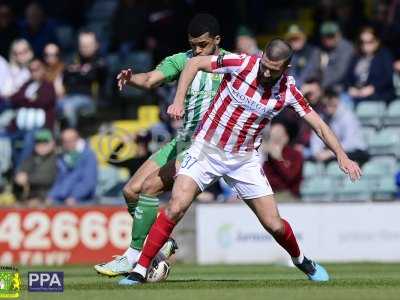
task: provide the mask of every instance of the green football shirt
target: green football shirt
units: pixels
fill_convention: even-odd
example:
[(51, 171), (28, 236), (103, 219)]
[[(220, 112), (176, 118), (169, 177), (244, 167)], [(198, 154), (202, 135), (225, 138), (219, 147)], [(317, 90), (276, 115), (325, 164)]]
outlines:
[[(185, 100), (184, 107), (185, 110), (183, 127), (179, 132), (177, 138), (180, 140), (189, 141), (203, 116), (209, 107), (218, 89), (223, 77), (223, 74), (215, 74), (199, 71), (196, 75), (191, 85), (188, 90)], [(171, 82), (179, 79), (179, 75), (185, 67), (187, 60), (194, 56), (192, 50), (175, 54), (164, 59), (156, 68), (164, 74), (165, 78), (165, 82)], [(227, 51), (220, 49), (220, 53), (227, 53)]]

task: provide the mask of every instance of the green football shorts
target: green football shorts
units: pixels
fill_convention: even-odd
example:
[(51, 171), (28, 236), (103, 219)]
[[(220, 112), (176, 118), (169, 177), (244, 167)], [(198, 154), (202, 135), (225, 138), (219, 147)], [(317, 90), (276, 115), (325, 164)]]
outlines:
[(190, 141), (188, 142), (179, 141), (175, 138), (169, 142), (162, 147), (156, 152), (151, 155), (149, 159), (155, 162), (160, 168), (166, 165), (169, 161), (173, 160), (177, 160), (181, 162), (183, 158), (184, 152), (190, 147), (191, 143)]

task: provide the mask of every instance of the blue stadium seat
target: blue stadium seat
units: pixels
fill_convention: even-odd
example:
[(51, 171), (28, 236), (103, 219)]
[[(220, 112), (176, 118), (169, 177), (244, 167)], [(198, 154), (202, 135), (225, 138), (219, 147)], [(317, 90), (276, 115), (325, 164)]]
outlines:
[(373, 192), (373, 196), (374, 200), (393, 200), (397, 191), (397, 187), (395, 181), (395, 176), (387, 176), (387, 175), (380, 178), (377, 185), (374, 187)]
[(400, 126), (400, 99), (394, 101), (388, 106), (386, 114), (384, 118), (384, 124), (387, 126)]
[(385, 128), (378, 132), (376, 136), (371, 140), (369, 141), (368, 146), (368, 150), (370, 154), (375, 155), (392, 155), (400, 158), (400, 134), (398, 130), (391, 128)]
[(310, 161), (306, 161), (303, 166), (303, 170), (302, 174), (304, 178), (311, 178), (315, 176), (321, 176), (324, 170), (324, 168), (323, 164), (319, 163), (312, 162)]
[(374, 138), (377, 133), (376, 129), (372, 127), (362, 127), (362, 133), (365, 143), (368, 145), (370, 141)]
[(380, 127), (382, 123), (382, 119), (386, 111), (386, 105), (384, 101), (365, 101), (367, 102), (363, 102), (359, 103), (356, 109), (356, 114), (363, 126), (369, 126)]
[(369, 182), (365, 177), (360, 180), (353, 182), (349, 179), (343, 181), (342, 185), (338, 186), (336, 190), (335, 196), (335, 200), (340, 201), (368, 201), (372, 200), (372, 192), (370, 187)]
[(388, 170), (387, 166), (385, 164), (381, 163), (377, 160), (371, 160), (364, 164), (363, 168), (362, 166), (363, 178), (364, 178), (368, 181), (371, 188), (375, 188), (378, 184), (379, 183), (379, 179), (386, 174), (387, 174)]
[(331, 161), (326, 167), (325, 171), (325, 175), (329, 177), (335, 184), (336, 185), (341, 184), (347, 179), (348, 175), (347, 175), (340, 169), (338, 164), (337, 161)]
[(330, 178), (324, 177), (315, 177), (313, 178), (305, 179), (301, 184), (300, 189), (301, 197), (303, 201), (308, 202), (325, 202), (333, 200), (334, 185)]

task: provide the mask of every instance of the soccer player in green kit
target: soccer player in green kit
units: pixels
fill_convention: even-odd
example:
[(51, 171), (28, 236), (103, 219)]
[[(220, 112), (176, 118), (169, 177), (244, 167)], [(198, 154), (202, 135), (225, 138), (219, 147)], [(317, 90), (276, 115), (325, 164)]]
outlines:
[[(130, 272), (133, 266), (137, 261), (145, 239), (157, 215), (159, 201), (157, 196), (163, 192), (171, 189), (176, 172), (180, 165), (180, 159), (179, 154), (184, 152), (190, 145), (192, 136), (217, 91), (222, 80), (222, 75), (199, 71), (196, 76), (186, 96), (185, 105), (185, 115), (183, 127), (175, 138), (150, 157), (136, 172), (125, 186), (123, 192), (129, 212), (133, 219), (132, 238), (130, 246), (122, 256), (116, 256), (111, 262), (95, 265), (96, 272), (110, 276), (122, 275)], [(137, 88), (148, 89), (156, 88), (164, 83), (177, 80), (187, 61), (193, 56), (218, 55), (227, 52), (219, 47), (220, 39), (220, 30), (218, 22), (213, 16), (206, 14), (198, 14), (191, 21), (188, 27), (188, 40), (192, 50), (175, 54), (166, 58), (153, 70), (147, 73), (135, 74), (129, 69), (121, 71), (117, 78), (120, 90), (126, 84)], [(177, 247), (175, 243), (171, 238), (160, 251), (166, 257), (171, 255)]]

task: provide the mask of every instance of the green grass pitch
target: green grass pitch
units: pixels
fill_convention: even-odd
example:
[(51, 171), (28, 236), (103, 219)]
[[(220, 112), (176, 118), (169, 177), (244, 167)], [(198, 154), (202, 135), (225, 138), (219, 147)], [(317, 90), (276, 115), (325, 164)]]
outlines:
[[(25, 267), (20, 269), (23, 280), (23, 289), (20, 299), (66, 299), (77, 300), (81, 299), (90, 300), (117, 299), (172, 300), (206, 300), (211, 299), (248, 300), (252, 299), (275, 300), (293, 299), (318, 300), (358, 299), (365, 300), (369, 299), (396, 300), (400, 299), (400, 264), (382, 264), (361, 263), (357, 264), (325, 264), (333, 279), (327, 283), (315, 283), (307, 281), (303, 275), (294, 268), (272, 265), (240, 265), (232, 266), (222, 265), (212, 266), (178, 265), (173, 266), (171, 274), (166, 282), (153, 284), (147, 284), (137, 287), (121, 287), (116, 284), (120, 277), (110, 278), (97, 275), (91, 266), (47, 267)], [(64, 293), (27, 293), (27, 271), (64, 271)]]

